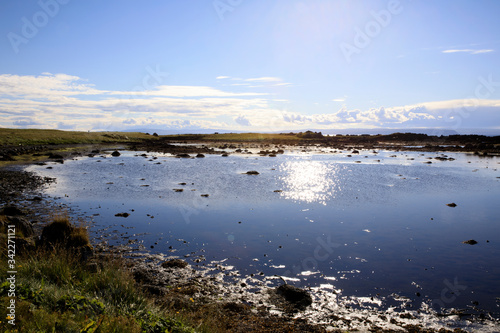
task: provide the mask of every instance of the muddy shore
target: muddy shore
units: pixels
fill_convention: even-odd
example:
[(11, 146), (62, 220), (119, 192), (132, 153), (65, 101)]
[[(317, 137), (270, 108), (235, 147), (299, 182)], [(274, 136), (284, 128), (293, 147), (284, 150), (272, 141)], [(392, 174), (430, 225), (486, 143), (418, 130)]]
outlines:
[[(321, 332), (343, 330), (360, 327), (359, 322), (364, 321), (363, 328), (368, 331), (391, 332), (395, 330), (414, 332), (432, 332), (432, 329), (424, 328), (418, 324), (418, 318), (402, 313), (398, 319), (388, 319), (384, 313), (378, 314), (378, 319), (353, 319), (350, 311), (332, 315), (332, 324), (313, 325), (306, 322), (307, 315), (302, 315), (307, 306), (303, 308), (292, 301), (293, 297), (279, 292), (277, 286), (283, 284), (277, 279), (265, 281), (258, 277), (243, 281), (237, 276), (230, 277), (222, 265), (214, 264), (201, 270), (186, 260), (181, 261), (187, 264), (169, 264), (175, 257), (142, 253), (132, 253), (126, 246), (109, 248), (101, 244), (95, 247), (94, 256), (91, 260), (98, 265), (104, 263), (109, 256), (121, 256), (132, 273), (137, 283), (160, 303), (167, 304), (174, 309), (181, 309), (187, 306), (193, 307), (194, 299), (200, 315), (219, 316), (227, 332), (245, 332), (249, 331), (272, 332)], [(26, 212), (26, 217), (32, 224), (40, 227), (49, 220), (55, 209), (69, 209), (59, 206), (51, 199), (43, 196), (43, 186), (49, 186), (53, 179), (42, 178), (26, 172), (19, 166), (0, 169), (0, 202), (2, 206), (15, 205)], [(246, 149), (279, 150), (285, 143), (264, 144), (260, 143), (199, 143), (195, 146), (185, 145), (178, 145), (168, 140), (154, 144), (136, 145), (127, 148), (134, 150), (156, 151), (170, 154), (180, 157), (199, 154), (222, 154), (224, 149)], [(46, 161), (58, 161), (64, 163), (64, 159), (93, 154), (108, 154), (114, 149), (127, 147), (121, 145), (111, 146), (62, 147), (47, 153), (45, 148), (29, 152), (43, 158), (35, 163), (46, 163)], [(489, 155), (497, 154), (494, 146), (490, 150), (477, 153)], [(357, 147), (351, 143), (341, 145), (342, 149), (349, 149)], [(392, 328), (385, 328), (380, 324), (387, 320)], [(461, 329), (447, 330), (443, 329), (439, 332), (461, 332)], [(255, 291), (259, 286), (265, 289), (265, 293)], [(435, 146), (435, 149), (451, 148)], [(317, 149), (322, 144), (314, 144)], [(377, 149), (391, 149), (387, 147)], [(298, 144), (294, 147), (303, 147)]]

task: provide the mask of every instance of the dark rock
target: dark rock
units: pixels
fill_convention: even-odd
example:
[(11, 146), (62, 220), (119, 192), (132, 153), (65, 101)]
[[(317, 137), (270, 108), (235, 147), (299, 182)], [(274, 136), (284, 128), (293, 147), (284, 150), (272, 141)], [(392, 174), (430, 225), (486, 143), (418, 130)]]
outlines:
[(447, 206), (451, 207), (455, 207), (458, 205), (455, 203), (450, 203), (448, 204), (447, 205)]
[(17, 207), (13, 205), (9, 205), (4, 207), (3, 208), (3, 213), (4, 215), (13, 216), (23, 216), (27, 214), (21, 210)]
[(48, 158), (51, 159), (63, 159), (64, 157), (62, 155), (58, 154), (51, 153)]
[(478, 243), (478, 242), (473, 239), (471, 239), (469, 240), (461, 242), (465, 244), (474, 245)]
[(177, 154), (176, 157), (179, 158), (190, 158), (191, 156), (189, 154), (185, 153), (179, 153), (181, 154)]
[(130, 216), (130, 214), (125, 212), (123, 213), (118, 213), (114, 215), (117, 217), (123, 217), (127, 218), (126, 217)]
[(198, 158), (203, 158), (206, 156), (203, 154), (199, 153), (195, 156)]
[(164, 268), (184, 268), (188, 266), (188, 263), (185, 261), (181, 259), (174, 259), (163, 262), (161, 265)]
[(307, 291), (294, 286), (288, 284), (284, 284), (277, 288), (277, 293), (285, 298), (286, 301), (290, 303), (295, 309), (304, 310), (308, 306), (312, 304), (312, 298)]
[(121, 155), (120, 152), (119, 153), (116, 149), (111, 155), (115, 157), (117, 157)]
[(259, 175), (259, 172), (255, 171), (247, 171), (246, 174), (251, 175)]
[(181, 189), (172, 189), (176, 192), (182, 192), (185, 190)]
[(209, 197), (209, 194), (201, 194), (201, 197)]

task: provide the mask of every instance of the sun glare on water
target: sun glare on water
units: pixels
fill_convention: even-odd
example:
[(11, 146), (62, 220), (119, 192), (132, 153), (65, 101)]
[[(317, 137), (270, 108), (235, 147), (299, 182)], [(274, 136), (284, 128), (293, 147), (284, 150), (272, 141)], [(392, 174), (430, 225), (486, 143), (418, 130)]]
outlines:
[(330, 165), (317, 161), (291, 161), (283, 164), (280, 168), (283, 174), (282, 179), (285, 187), (281, 195), (288, 199), (310, 203), (316, 202), (325, 205), (330, 200), (334, 198), (337, 192), (341, 190), (337, 177), (338, 166), (334, 165)]

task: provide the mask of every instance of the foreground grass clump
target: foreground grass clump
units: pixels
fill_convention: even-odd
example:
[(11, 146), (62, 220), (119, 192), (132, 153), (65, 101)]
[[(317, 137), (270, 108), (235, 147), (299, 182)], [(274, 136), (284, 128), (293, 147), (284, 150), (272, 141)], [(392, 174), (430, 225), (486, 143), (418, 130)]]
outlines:
[[(10, 284), (6, 282), (7, 274), (3, 269), (0, 278), (0, 305), (3, 313), (0, 319), (0, 332), (7, 332), (195, 332), (182, 322), (167, 315), (138, 289), (133, 278), (119, 258), (114, 258), (85, 260), (78, 249), (90, 246), (85, 228), (73, 226), (66, 218), (56, 218), (54, 222), (44, 229), (45, 237), (51, 234), (50, 242), (42, 240), (38, 242), (35, 252), (16, 255), (16, 327), (9, 324), (5, 317), (5, 310), (10, 301), (9, 292)], [(2, 248), (2, 260), (7, 261), (5, 248)]]

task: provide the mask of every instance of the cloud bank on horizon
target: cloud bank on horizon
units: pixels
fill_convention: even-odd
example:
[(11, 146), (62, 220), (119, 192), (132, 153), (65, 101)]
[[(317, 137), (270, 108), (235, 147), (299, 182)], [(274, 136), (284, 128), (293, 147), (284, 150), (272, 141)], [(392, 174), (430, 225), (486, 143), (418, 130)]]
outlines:
[(165, 4), (142, 4), (112, 1), (101, 4), (61, 0), (42, 0), (28, 5), (8, 4), (0, 14), (0, 127), (27, 128), (45, 128), (100, 131), (107, 130), (159, 129), (195, 132), (199, 130), (270, 131), (320, 129), (389, 128), (500, 129), (500, 62), (496, 32), (500, 26), (495, 14), (500, 10), (499, 1), (483, 1), (480, 6), (472, 1), (463, 1), (453, 7), (443, 3), (379, 0), (366, 4), (346, 0), (332, 1), (277, 0), (269, 2), (222, 1), (201, 3), (192, 7), (184, 1), (172, 1)]

